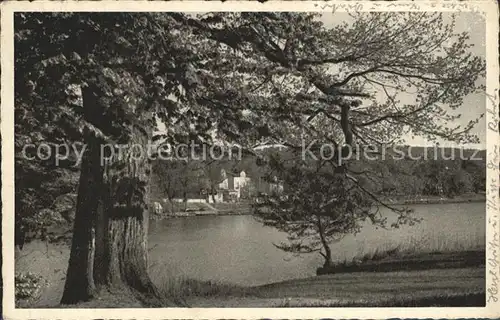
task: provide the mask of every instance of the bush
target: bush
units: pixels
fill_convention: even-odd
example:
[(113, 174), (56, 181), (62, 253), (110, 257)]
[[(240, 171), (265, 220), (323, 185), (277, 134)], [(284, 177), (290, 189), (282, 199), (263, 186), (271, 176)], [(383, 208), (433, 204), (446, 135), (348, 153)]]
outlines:
[(26, 242), (28, 242), (34, 239), (38, 239), (50, 242), (68, 242), (71, 238), (72, 225), (62, 216), (60, 212), (51, 209), (45, 208), (30, 216), (22, 218), (20, 222), (22, 225)]
[(43, 278), (40, 276), (30, 272), (25, 273), (17, 273), (15, 276), (15, 294), (16, 300), (23, 300), (34, 299), (38, 298), (44, 283)]

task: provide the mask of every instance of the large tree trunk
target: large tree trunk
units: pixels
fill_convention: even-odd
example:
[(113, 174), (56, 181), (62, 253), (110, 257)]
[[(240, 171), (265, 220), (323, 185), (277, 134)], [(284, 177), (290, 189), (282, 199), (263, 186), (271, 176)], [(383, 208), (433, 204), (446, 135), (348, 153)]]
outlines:
[[(86, 144), (86, 148), (82, 160), (78, 191), (78, 196), (76, 208), (70, 257), (66, 277), (65, 286), (61, 303), (66, 304), (71, 304), (83, 301), (88, 301), (95, 295), (96, 291), (94, 280), (95, 229), (95, 221), (99, 204), (98, 200), (102, 189), (102, 175), (103, 171), (100, 162), (100, 144), (99, 140), (90, 129), (85, 129), (84, 135)], [(84, 117), (86, 121), (98, 125), (101, 120), (99, 111), (100, 107), (94, 91), (88, 87), (83, 88)]]
[[(96, 288), (129, 289), (148, 302), (158, 302), (158, 291), (151, 281), (147, 272), (148, 194), (149, 179), (151, 170), (149, 160), (144, 149), (141, 156), (132, 153), (134, 148), (130, 148), (124, 153), (115, 152), (113, 157), (103, 167), (102, 162), (104, 149), (100, 143), (92, 143), (88, 148), (88, 156), (82, 161), (82, 174), (79, 187), (78, 206), (75, 217), (74, 234), (64, 294), (61, 303), (75, 303), (91, 299), (96, 292)], [(91, 104), (94, 111), (93, 124), (104, 125), (95, 117), (102, 117), (104, 108), (96, 108), (99, 104), (94, 90), (91, 95), (84, 93), (84, 103)], [(129, 136), (129, 146), (138, 145), (145, 147), (149, 139), (143, 131), (134, 129)]]
[(82, 161), (79, 185), (77, 205), (76, 209), (74, 227), (70, 257), (66, 277), (65, 286), (61, 303), (66, 304), (72, 304), (81, 301), (88, 301), (95, 295), (96, 289), (93, 276), (94, 270), (95, 238), (95, 219), (98, 208), (98, 199), (100, 191), (102, 187), (102, 172), (99, 161), (99, 145), (95, 143), (89, 143)]
[[(104, 178), (105, 192), (103, 192), (103, 206), (102, 217), (97, 220), (103, 222), (106, 228), (100, 229), (105, 234), (97, 237), (102, 240), (104, 251), (99, 255), (101, 276), (98, 277), (100, 285), (105, 285), (111, 289), (127, 287), (137, 293), (147, 301), (155, 300), (159, 296), (158, 291), (148, 275), (148, 247), (147, 242), (149, 218), (148, 203), (151, 166), (145, 150), (140, 151), (132, 147), (120, 156), (114, 156), (104, 167)], [(129, 143), (130, 146), (138, 145), (144, 148), (147, 144), (149, 137), (145, 135), (143, 131), (138, 130), (132, 132)]]
[(147, 273), (147, 219), (147, 214), (138, 212), (134, 212), (133, 208), (126, 208), (118, 215), (111, 218), (109, 226), (109, 250), (110, 254), (109, 261), (108, 279), (112, 285), (115, 285), (124, 283), (143, 293), (156, 293), (155, 289), (151, 282)]
[(140, 160), (129, 160), (124, 169), (116, 170), (116, 168), (121, 166), (120, 160), (116, 163), (111, 164), (106, 170), (105, 177), (107, 192), (110, 196), (106, 201), (107, 215), (101, 219), (107, 222), (107, 233), (103, 238), (105, 246), (104, 265), (103, 269), (105, 276), (100, 279), (111, 287), (117, 287), (126, 286), (146, 294), (156, 294), (157, 292), (147, 273), (147, 238), (149, 217), (147, 205), (147, 186), (149, 175), (149, 167), (145, 158)]

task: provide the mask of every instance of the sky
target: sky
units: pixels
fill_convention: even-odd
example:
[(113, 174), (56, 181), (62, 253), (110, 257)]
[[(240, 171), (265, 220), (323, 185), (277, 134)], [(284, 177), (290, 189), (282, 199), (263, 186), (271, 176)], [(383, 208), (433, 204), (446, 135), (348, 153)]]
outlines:
[[(476, 13), (468, 12), (466, 13), (460, 13), (456, 15), (456, 26), (455, 30), (457, 33), (466, 32), (470, 33), (470, 38), (469, 42), (474, 45), (470, 50), (474, 54), (485, 57), (485, 21), (483, 17)], [(453, 114), (461, 113), (462, 115), (457, 124), (466, 125), (469, 121), (477, 118), (480, 114), (485, 112), (486, 106), (486, 97), (484, 93), (481, 94), (475, 94), (465, 97), (463, 106), (456, 110)], [(349, 19), (348, 13), (343, 12), (338, 12), (334, 13), (325, 13), (321, 18), (326, 27), (332, 27)], [(486, 148), (486, 119), (484, 118), (471, 130), (480, 140), (481, 144), (467, 145), (467, 147), (481, 148)], [(408, 135), (405, 139), (408, 145), (432, 146), (434, 144), (421, 137), (412, 138)], [(447, 142), (441, 140), (439, 145), (446, 146), (451, 146), (456, 147), (458, 144)], [(443, 13), (443, 20), (449, 21), (451, 13)], [(485, 84), (485, 78), (478, 79), (477, 84)]]

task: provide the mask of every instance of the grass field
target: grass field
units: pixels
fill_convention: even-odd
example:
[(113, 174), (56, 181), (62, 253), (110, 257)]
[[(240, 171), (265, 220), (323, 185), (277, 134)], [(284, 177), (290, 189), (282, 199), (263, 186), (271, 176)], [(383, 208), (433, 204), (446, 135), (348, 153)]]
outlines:
[[(446, 305), (459, 302), (465, 305), (484, 305), (485, 279), (485, 268), (465, 268), (452, 270), (432, 270), (403, 272), (371, 273), (371, 272), (329, 275), (293, 280), (251, 288), (244, 291), (237, 287), (229, 297), (225, 291), (208, 296), (187, 298), (189, 305), (195, 307), (206, 307), (210, 306), (227, 307), (246, 307), (250, 306), (271, 307), (358, 306), (417, 306)], [(217, 293), (216, 289), (212, 289), (211, 293)]]

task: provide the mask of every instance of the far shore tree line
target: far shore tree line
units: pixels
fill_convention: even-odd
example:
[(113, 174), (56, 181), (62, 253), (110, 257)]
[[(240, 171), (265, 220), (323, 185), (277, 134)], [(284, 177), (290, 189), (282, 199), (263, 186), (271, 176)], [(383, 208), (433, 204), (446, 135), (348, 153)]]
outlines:
[[(453, 197), (469, 193), (484, 193), (485, 189), (486, 169), (484, 160), (474, 159), (456, 159), (452, 160), (438, 159), (424, 159), (416, 160), (408, 159), (394, 160), (390, 158), (383, 160), (377, 159), (363, 162), (359, 167), (372, 172), (373, 176), (371, 180), (365, 179), (364, 184), (378, 196), (410, 198), (425, 196), (432, 196)], [(230, 174), (237, 175), (244, 170), (250, 180), (241, 197), (254, 200), (261, 193), (257, 186), (258, 182), (267, 182), (273, 175), (269, 167), (263, 167), (258, 165), (255, 157), (247, 157), (244, 161), (219, 161), (215, 160), (203, 161), (194, 160), (190, 161), (157, 161), (153, 170), (153, 175), (156, 200), (167, 199), (171, 202), (175, 197), (185, 201), (190, 197), (195, 197), (204, 194), (212, 198), (213, 203), (217, 202), (214, 195), (221, 191), (218, 185), (227, 178), (222, 174), (223, 170)], [(309, 161), (310, 166), (314, 166), (314, 161)], [(446, 152), (455, 151), (442, 149)]]
[[(372, 173), (372, 179), (364, 179), (363, 184), (376, 195), (394, 200), (403, 199), (411, 199), (429, 196), (437, 196), (451, 198), (471, 193), (485, 193), (486, 167), (484, 160), (470, 160), (466, 159), (446, 160), (445, 159), (413, 160), (409, 159), (395, 160), (390, 159), (365, 161), (357, 166)], [(192, 197), (211, 197), (214, 203), (219, 202), (213, 196), (218, 192), (222, 192), (218, 186), (226, 178), (223, 174), (223, 170), (229, 174), (238, 175), (243, 170), (250, 179), (248, 185), (242, 188), (242, 199), (255, 201), (262, 193), (256, 185), (260, 182), (267, 182), (275, 175), (269, 166), (259, 166), (256, 156), (248, 156), (240, 161), (236, 160), (196, 160), (188, 161), (158, 160), (154, 162), (152, 167), (150, 203), (159, 202), (164, 205), (167, 198), (169, 207), (163, 208), (165, 212), (175, 212), (173, 198), (185, 201)], [(35, 189), (29, 199), (33, 214), (16, 219), (17, 227), (21, 230), (17, 231), (16, 245), (22, 247), (25, 242), (40, 238), (50, 241), (58, 241), (65, 238), (59, 226), (73, 223), (77, 195), (78, 171), (61, 171), (65, 174), (40, 182), (45, 188)], [(32, 177), (24, 176), (18, 172), (19, 179), (23, 181), (35, 181)], [(284, 152), (269, 148), (267, 154), (283, 154)], [(310, 160), (308, 165), (312, 168), (316, 162)], [(480, 151), (478, 158), (485, 156), (484, 151)], [(448, 154), (454, 150), (443, 150), (444, 154)], [(291, 186), (284, 186), (288, 191)], [(50, 229), (58, 229), (51, 233)], [(469, 150), (470, 155), (474, 152)]]
[[(456, 33), (454, 17), (445, 20), (443, 13), (350, 13), (350, 19), (331, 27), (325, 25), (317, 13), (267, 12), (218, 12), (196, 15), (180, 13), (120, 13), (20, 12), (15, 14), (15, 130), (16, 244), (23, 244), (28, 226), (44, 227), (54, 219), (54, 205), (63, 210), (74, 204), (74, 220), (67, 209), (62, 219), (72, 221), (71, 250), (61, 304), (72, 304), (95, 299), (102, 290), (131, 289), (143, 303), (155, 305), (175, 305), (174, 298), (164, 300), (147, 273), (147, 233), (150, 214), (151, 180), (155, 170), (149, 159), (140, 159), (128, 149), (127, 156), (101, 166), (99, 150), (102, 144), (145, 144), (152, 139), (159, 119), (167, 129), (160, 138), (173, 145), (186, 140), (212, 144), (217, 140), (238, 144), (255, 157), (256, 165), (265, 169), (265, 175), (284, 182), (284, 195), (267, 195), (255, 208), (255, 214), (264, 224), (288, 233), (290, 241), (279, 246), (282, 250), (300, 253), (317, 252), (325, 258), (325, 267), (332, 264), (329, 243), (361, 230), (362, 221), (368, 220), (379, 226), (385, 226), (386, 220), (378, 209), (382, 205), (397, 217), (394, 227), (417, 222), (410, 209), (393, 206), (380, 195), (401, 188), (400, 183), (414, 188), (413, 192), (454, 194), (469, 187), (473, 192), (481, 189), (484, 166), (463, 162), (411, 162), (361, 164), (354, 161), (291, 161), (278, 155), (260, 155), (251, 148), (258, 142), (269, 141), (282, 143), (295, 154), (300, 151), (300, 138), (332, 144), (343, 155), (342, 146), (403, 144), (402, 137), (409, 133), (434, 141), (438, 138), (460, 144), (480, 142), (471, 130), (481, 119), (483, 114), (460, 126), (456, 125), (465, 96), (484, 91), (485, 58), (471, 53), (467, 33)], [(22, 146), (41, 142), (55, 144), (81, 142), (87, 145), (80, 168), (55, 164), (53, 159), (31, 161), (22, 156)], [(166, 180), (165, 191), (180, 185), (190, 186), (197, 172), (205, 171), (209, 188), (216, 187), (218, 170), (203, 166), (198, 170), (179, 168), (179, 173)], [(178, 169), (166, 167), (162, 175), (167, 177)], [(77, 197), (59, 197), (71, 193)]]

